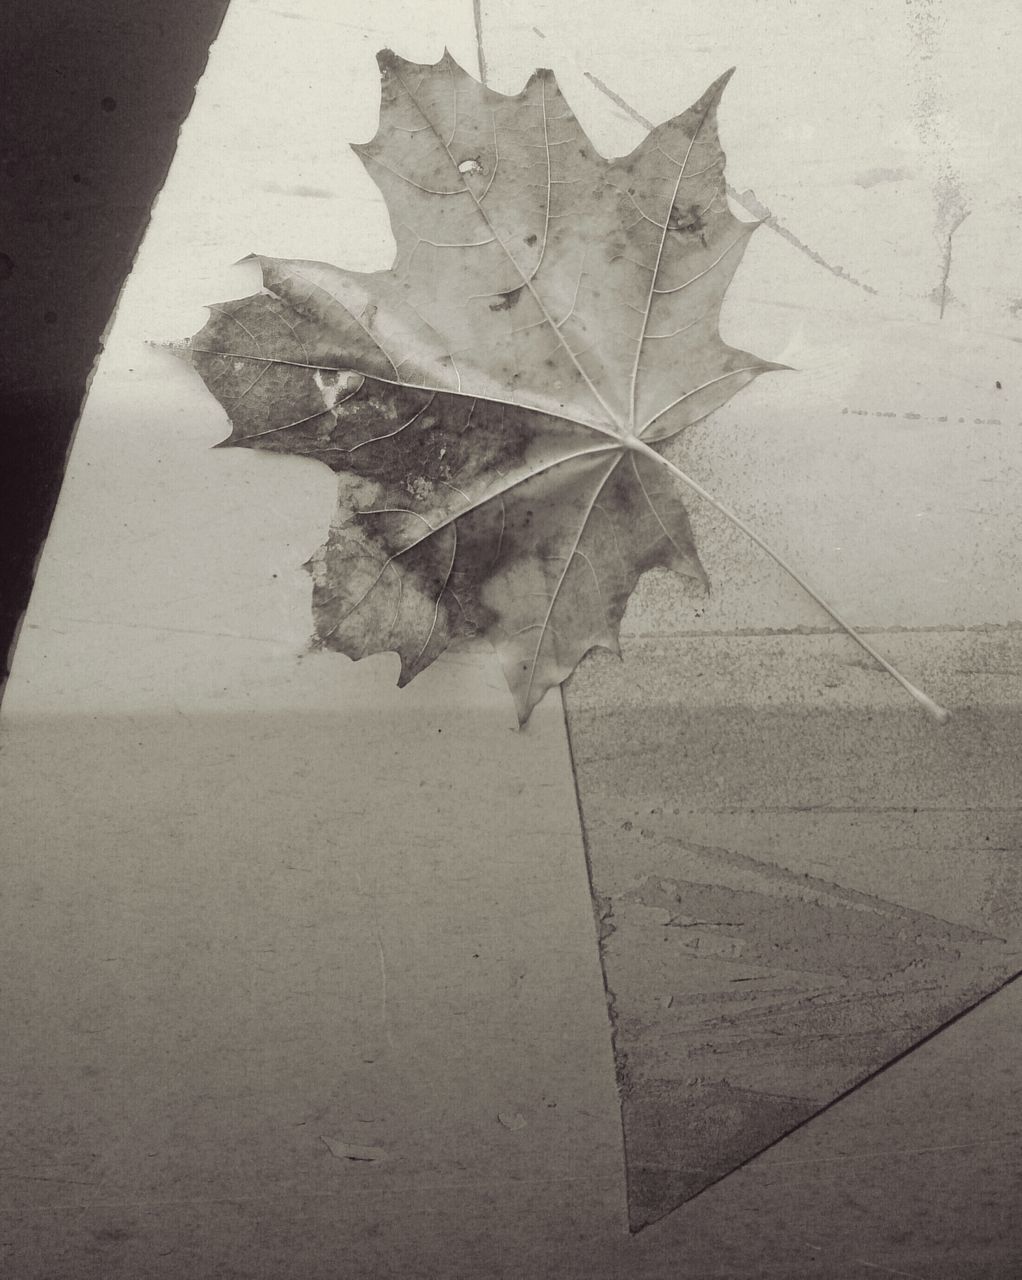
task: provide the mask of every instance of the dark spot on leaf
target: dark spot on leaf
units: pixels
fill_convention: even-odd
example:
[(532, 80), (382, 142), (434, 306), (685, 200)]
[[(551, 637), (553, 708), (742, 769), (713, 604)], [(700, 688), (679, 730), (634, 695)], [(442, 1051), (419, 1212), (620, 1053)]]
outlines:
[(536, 234), (531, 234), (525, 237), (525, 244), (530, 246), (534, 246), (537, 242), (538, 238)]
[(4, 280), (9, 279), (14, 272), (15, 266), (15, 262), (10, 256), (5, 253), (0, 253), (0, 280)]
[(673, 208), (667, 223), (667, 229), (692, 234), (702, 233), (706, 225), (699, 206), (693, 204), (685, 211), (681, 211), (677, 207)]
[(489, 305), (489, 309), (494, 312), (503, 311), (508, 311), (517, 304), (525, 286), (520, 286), (501, 295), (499, 300)]
[(102, 99), (100, 104), (103, 111), (109, 113), (116, 111), (117, 105), (116, 101), (113, 97), (107, 96)]
[(995, 381), (995, 386), (998, 390), (1002, 389), (1002, 384), (1000, 380), (996, 380), (998, 381)]

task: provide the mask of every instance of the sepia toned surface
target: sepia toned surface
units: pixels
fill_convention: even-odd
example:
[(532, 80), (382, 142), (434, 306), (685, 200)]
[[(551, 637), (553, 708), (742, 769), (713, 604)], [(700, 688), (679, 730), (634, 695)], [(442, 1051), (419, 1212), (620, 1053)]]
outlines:
[[(393, 258), (383, 203), (347, 144), (376, 130), (379, 48), (434, 62), (447, 44), (463, 67), (478, 53), (471, 6), (380, 4), (371, 17), (317, 0), (285, 7), (235, 0), (97, 370), (4, 706), (6, 1020), (11, 1025), (4, 1245), (16, 1276), (728, 1276), (1012, 1275), (1018, 1266), (1018, 986), (1006, 989), (747, 1166), (631, 1238), (611, 1037), (562, 709), (548, 698), (521, 735), (496, 660), (479, 649), (451, 654), (398, 692), (396, 660), (308, 653), (310, 582), (302, 567), (330, 527), (335, 481), (314, 461), (208, 448), (227, 434), (224, 416), (187, 368), (143, 343), (196, 331), (206, 302), (252, 292), (254, 270), (225, 266), (253, 251), (382, 271)], [(773, 4), (710, 16), (694, 6), (592, 7), (583, 25), (562, 5), (483, 7), (484, 56), (493, 87), (511, 93), (547, 64), (602, 155), (626, 153), (652, 120), (670, 117), (734, 63), (721, 129), (734, 191), (774, 219), (754, 237), (725, 311), (724, 339), (799, 368), (745, 389), (729, 408), (687, 432), (671, 453), (790, 554), (957, 718), (939, 732), (833, 634), (791, 634), (822, 621), (741, 539), (692, 506), (712, 592), (699, 598), (662, 573), (644, 578), (625, 620), (624, 665), (602, 654), (584, 663), (567, 694), (568, 721), (604, 938), (617, 1039), (637, 1090), (624, 1094), (634, 1213), (669, 1207), (701, 1121), (712, 1157), (749, 1155), (748, 1107), (758, 1146), (1004, 979), (1017, 944), (1017, 423), (1017, 164), (1011, 146), (1018, 106), (998, 51), (1018, 25), (1006, 4), (979, 27), (953, 5), (862, 6), (857, 32), (835, 45), (839, 7)], [(774, 994), (742, 999), (734, 1021), (720, 994), (736, 975)]]
[(929, 688), (939, 684), (957, 710), (951, 724), (939, 733), (887, 680), (849, 657), (847, 639), (836, 636), (634, 639), (624, 646), (625, 662), (594, 661), (574, 676), (568, 700), (570, 732), (613, 1016), (629, 1180), (629, 1211), (635, 1227), (656, 1220), (777, 1139), (1022, 970), (1022, 883), (1018, 878), (1020, 782), (1017, 632), (883, 636), (899, 662), (915, 658)]

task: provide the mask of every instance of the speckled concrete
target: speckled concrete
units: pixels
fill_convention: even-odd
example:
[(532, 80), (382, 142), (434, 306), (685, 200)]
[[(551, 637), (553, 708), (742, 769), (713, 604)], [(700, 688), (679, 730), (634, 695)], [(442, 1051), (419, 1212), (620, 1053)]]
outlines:
[(633, 1227), (642, 1227), (702, 1190), (1022, 970), (1022, 879), (1019, 875), (1020, 727), (1022, 632), (903, 634), (883, 638), (951, 699), (956, 715), (948, 728), (936, 729), (892, 683), (860, 662), (842, 636), (637, 639), (625, 646), (625, 661), (593, 660), (574, 677), (567, 699), (569, 725), (613, 1017)]

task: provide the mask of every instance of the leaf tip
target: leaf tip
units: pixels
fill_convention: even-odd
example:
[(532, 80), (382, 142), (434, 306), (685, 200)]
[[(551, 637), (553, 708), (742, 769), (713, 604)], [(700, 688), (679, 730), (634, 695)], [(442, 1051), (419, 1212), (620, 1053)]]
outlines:
[(385, 74), (398, 72), (402, 66), (406, 64), (406, 60), (388, 47), (377, 51), (376, 58), (381, 73)]
[(534, 690), (524, 690), (511, 685), (511, 691), (514, 702), (518, 725), (518, 731), (524, 731), (528, 724), (532, 713), (540, 699), (534, 696)]
[(737, 68), (734, 64), (721, 74), (711, 87), (711, 91), (715, 92), (718, 98), (726, 87), (736, 72)]
[(696, 109), (705, 112), (709, 112), (717, 106), (724, 91), (736, 71), (736, 66), (732, 66), (724, 72), (709, 86), (696, 105)]
[(401, 665), (399, 675), (396, 684), (399, 689), (403, 689), (424, 669), (423, 665), (419, 665), (417, 660), (410, 661), (403, 656), (405, 655), (401, 655)]
[(555, 82), (555, 75), (552, 69), (547, 67), (537, 67), (529, 77), (524, 88), (519, 96), (526, 94), (531, 87), (541, 81), (550, 82)]
[(193, 338), (164, 341), (146, 340), (146, 345), (154, 349), (165, 351), (186, 363), (193, 368), (197, 366), (196, 354), (193, 349)]

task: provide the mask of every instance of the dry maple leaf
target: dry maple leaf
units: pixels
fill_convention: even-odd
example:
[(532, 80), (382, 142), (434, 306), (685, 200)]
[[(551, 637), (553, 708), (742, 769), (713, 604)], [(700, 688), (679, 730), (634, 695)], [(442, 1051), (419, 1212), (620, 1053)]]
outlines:
[(700, 584), (705, 581), (676, 479), (708, 495), (652, 447), (709, 414), (759, 373), (781, 367), (724, 344), (717, 328), (723, 296), (756, 223), (741, 222), (729, 211), (715, 110), (730, 72), (716, 81), (690, 110), (657, 127), (626, 157), (608, 161), (596, 153), (548, 70), (538, 70), (517, 96), (498, 94), (473, 79), (447, 53), (434, 65), (417, 65), (383, 51), (381, 125), (370, 143), (353, 147), (385, 197), (398, 250), (391, 270), (365, 274), (315, 262), (260, 258), (264, 291), (218, 307), (184, 351), (231, 417), (229, 444), (312, 456), (339, 476), (339, 505), (327, 541), (310, 562), (316, 635), (321, 643), (357, 659), (384, 650), (399, 653), (403, 686), (460, 637), (485, 634), (498, 653), (522, 723), (550, 687), (563, 681), (593, 646), (617, 651), (620, 618), (642, 572), (663, 565)]

